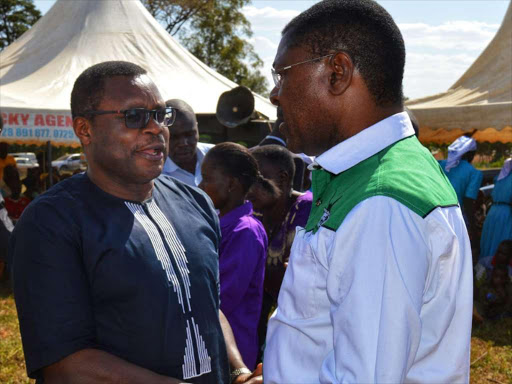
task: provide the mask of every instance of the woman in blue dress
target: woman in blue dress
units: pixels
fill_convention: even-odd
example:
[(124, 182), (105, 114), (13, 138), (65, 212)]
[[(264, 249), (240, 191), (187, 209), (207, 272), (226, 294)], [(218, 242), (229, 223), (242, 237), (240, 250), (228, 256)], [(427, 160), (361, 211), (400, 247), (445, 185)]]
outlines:
[(501, 172), (495, 180), (494, 188), (492, 194), (493, 203), (488, 213), (483, 226), (480, 247), (480, 262), (485, 265), (489, 264), (499, 245), (503, 240), (512, 239), (512, 158), (508, 158), (505, 162)]
[(476, 202), (483, 177), (482, 172), (474, 168), (471, 164), (476, 152), (477, 144), (475, 140), (466, 136), (461, 136), (448, 147), (448, 156), (447, 160), (441, 160), (439, 163), (453, 187), (457, 195), (460, 206), (472, 241), (478, 241), (476, 237), (475, 214)]

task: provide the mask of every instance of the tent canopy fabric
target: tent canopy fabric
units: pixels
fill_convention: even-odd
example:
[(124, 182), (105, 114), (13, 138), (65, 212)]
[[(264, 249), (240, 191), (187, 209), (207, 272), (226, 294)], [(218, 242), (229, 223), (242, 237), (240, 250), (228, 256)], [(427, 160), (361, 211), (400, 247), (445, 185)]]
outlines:
[(478, 130), (473, 136), (477, 141), (502, 142), (512, 142), (512, 3), (510, 3), (503, 21), (496, 35), (479, 57), (453, 86), (445, 92), (427, 97), (408, 101), (406, 105), (418, 119), (420, 126), (420, 140), (424, 142), (449, 143), (464, 133)]
[[(152, 79), (157, 85), (164, 99), (180, 98), (190, 104), (196, 113), (215, 113), (219, 96), (238, 85), (208, 67), (196, 58), (170, 36), (165, 30), (147, 11), (139, 0), (86, 0), (76, 1), (58, 0), (48, 13), (29, 30), (0, 54), (0, 109), (5, 110), (69, 110), (72, 85), (81, 72), (92, 65), (108, 60), (121, 60), (133, 62), (145, 68)], [(267, 99), (255, 94), (255, 110), (272, 119), (276, 118), (276, 109)]]

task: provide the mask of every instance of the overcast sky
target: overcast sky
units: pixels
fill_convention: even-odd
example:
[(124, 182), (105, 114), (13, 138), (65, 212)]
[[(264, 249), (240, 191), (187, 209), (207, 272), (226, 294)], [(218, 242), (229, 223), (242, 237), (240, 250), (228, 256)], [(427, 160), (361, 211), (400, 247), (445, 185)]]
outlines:
[[(407, 0), (383, 0), (378, 2), (385, 7), (393, 17), (401, 30), (406, 44), (407, 56), (404, 84), (404, 94), (410, 98), (427, 96), (447, 90), (465, 71), (493, 38), (503, 19), (508, 5), (508, 0), (431, 0), (427, 1)], [(251, 40), (257, 52), (265, 63), (264, 71), (268, 76), (269, 86), (271, 81), (270, 70), (280, 38), (280, 31), (292, 18), (317, 1), (269, 0), (253, 0), (252, 4), (244, 9), (244, 13), (251, 23), (254, 34)], [(35, 4), (43, 14), (54, 4), (55, 0), (36, 0)]]

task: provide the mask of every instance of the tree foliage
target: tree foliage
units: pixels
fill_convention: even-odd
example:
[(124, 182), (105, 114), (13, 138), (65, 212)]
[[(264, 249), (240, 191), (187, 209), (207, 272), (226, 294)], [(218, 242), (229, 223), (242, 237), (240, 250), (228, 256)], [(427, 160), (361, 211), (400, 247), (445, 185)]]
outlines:
[(177, 37), (192, 54), (209, 66), (236, 83), (246, 86), (255, 92), (263, 94), (268, 94), (266, 78), (260, 72), (263, 62), (256, 53), (251, 43), (246, 40), (252, 36), (250, 23), (242, 12), (243, 6), (249, 4), (251, 0), (143, 0), (144, 5), (155, 18), (161, 22), (169, 33)]
[(32, 0), (0, 0), (0, 50), (2, 50), (18, 38), (34, 24), (41, 17), (41, 13), (35, 7)]
[(150, 14), (163, 24), (166, 29), (171, 35), (175, 35), (180, 31), (184, 24), (191, 20), (199, 13), (211, 7), (213, 2), (212, 0), (142, 0), (142, 2)]

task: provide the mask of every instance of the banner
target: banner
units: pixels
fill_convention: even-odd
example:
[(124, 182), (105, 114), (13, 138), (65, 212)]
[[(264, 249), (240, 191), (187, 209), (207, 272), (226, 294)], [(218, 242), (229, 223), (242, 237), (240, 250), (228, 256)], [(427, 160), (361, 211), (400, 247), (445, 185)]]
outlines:
[(80, 143), (73, 130), (72, 124), (71, 111), (26, 110), (7, 108), (1, 108), (1, 114), (4, 125), (0, 140), (12, 143), (29, 145), (32, 144), (40, 145), (49, 141), (56, 146), (66, 146), (79, 147)]

